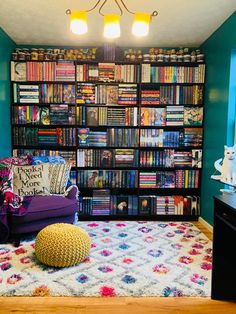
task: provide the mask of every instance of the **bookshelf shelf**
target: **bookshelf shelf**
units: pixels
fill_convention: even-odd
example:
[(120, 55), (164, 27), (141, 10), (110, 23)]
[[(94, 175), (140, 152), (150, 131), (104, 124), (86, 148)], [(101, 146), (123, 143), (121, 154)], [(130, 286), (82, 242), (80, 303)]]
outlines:
[(141, 82), (142, 86), (152, 86), (150, 85), (159, 86), (164, 86), (162, 85), (171, 86), (178, 86), (176, 85), (183, 86), (190, 86), (197, 85), (202, 86), (205, 84), (203, 83), (198, 83), (192, 82), (188, 83), (174, 82), (170, 83), (172, 82)]
[[(168, 214), (164, 215), (129, 215), (129, 220), (133, 221), (142, 220), (163, 221), (198, 221), (199, 216), (193, 215), (171, 215)], [(95, 221), (99, 221), (116, 220), (118, 221), (123, 220), (127, 220), (127, 215), (94, 215), (92, 218)], [(92, 216), (88, 215), (79, 215), (79, 220), (84, 221), (90, 221)]]
[(202, 138), (204, 98), (203, 100), (205, 68), (204, 63), (174, 62), (158, 62), (102, 61), (61, 60), (57, 61), (40, 61), (20, 62), (20, 68), (15, 72), (16, 63), (11, 62), (12, 78), (12, 145), (14, 155), (26, 153), (50, 155), (60, 154), (72, 162), (71, 177), (78, 186), (80, 191), (79, 204), (79, 215), (81, 220), (117, 219), (182, 220), (197, 220), (200, 212), (200, 188), (202, 153)]
[(67, 84), (74, 85), (76, 84), (74, 80), (72, 81), (61, 81), (57, 80), (59, 81), (53, 80), (32, 80), (28, 81), (10, 81), (13, 83), (18, 83), (16, 84), (20, 83), (22, 85), (26, 85), (31, 83), (34, 84), (46, 84), (44, 83), (49, 84)]
[(13, 123), (12, 126), (19, 126), (23, 127), (38, 128), (43, 129), (60, 128), (66, 128), (70, 127), (69, 128), (74, 126), (74, 124), (52, 124), (48, 125), (40, 124), (30, 124), (32, 123), (24, 124), (19, 123), (17, 124)]
[(36, 145), (15, 145), (14, 144), (13, 149), (17, 149), (36, 150), (53, 150), (76, 151), (76, 146), (64, 146), (54, 145)]

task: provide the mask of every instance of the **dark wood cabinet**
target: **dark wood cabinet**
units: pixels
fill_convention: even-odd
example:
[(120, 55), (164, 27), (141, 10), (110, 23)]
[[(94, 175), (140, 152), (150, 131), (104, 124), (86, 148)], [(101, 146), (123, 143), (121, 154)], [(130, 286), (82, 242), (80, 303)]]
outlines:
[(212, 299), (225, 300), (236, 300), (236, 195), (224, 195), (220, 196), (214, 197), (214, 223), (213, 246), (213, 258), (212, 281), (212, 293), (211, 295)]

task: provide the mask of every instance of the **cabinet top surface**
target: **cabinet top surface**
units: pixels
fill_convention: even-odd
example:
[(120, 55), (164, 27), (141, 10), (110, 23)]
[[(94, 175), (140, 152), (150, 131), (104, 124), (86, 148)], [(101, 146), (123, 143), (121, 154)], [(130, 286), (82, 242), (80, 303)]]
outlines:
[(235, 194), (223, 195), (214, 196), (215, 201), (219, 201), (228, 207), (230, 207), (232, 209), (236, 210), (236, 192)]

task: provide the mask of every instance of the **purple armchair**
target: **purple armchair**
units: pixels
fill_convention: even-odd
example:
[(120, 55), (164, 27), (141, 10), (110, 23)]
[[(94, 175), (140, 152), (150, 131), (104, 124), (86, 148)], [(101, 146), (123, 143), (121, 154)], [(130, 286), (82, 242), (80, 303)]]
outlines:
[[(6, 242), (11, 235), (14, 239), (16, 247), (19, 245), (21, 236), (23, 234), (40, 231), (41, 229), (50, 224), (61, 222), (66, 223), (73, 223), (75, 218), (75, 214), (77, 211), (77, 200), (78, 190), (77, 186), (72, 185), (66, 190), (64, 194), (52, 194), (43, 196), (38, 195), (21, 197), (14, 193), (12, 188), (13, 184), (12, 177), (13, 179), (12, 164), (21, 165), (27, 165), (31, 164), (31, 159), (29, 162), (27, 156), (19, 158), (17, 157), (11, 157), (0, 159), (0, 243)], [(59, 162), (63, 161), (61, 157), (52, 157), (53, 159), (60, 158)], [(45, 156), (42, 162), (45, 162)]]
[(46, 226), (52, 224), (61, 222), (62, 223), (73, 223), (75, 218), (75, 214), (77, 211), (77, 196), (78, 190), (77, 186), (71, 186), (67, 196), (61, 195), (37, 196), (33, 196), (24, 215), (19, 215), (15, 213), (10, 213), (8, 217), (8, 222), (10, 234), (14, 237), (15, 245), (18, 246), (20, 242), (21, 235), (32, 232), (38, 232)]

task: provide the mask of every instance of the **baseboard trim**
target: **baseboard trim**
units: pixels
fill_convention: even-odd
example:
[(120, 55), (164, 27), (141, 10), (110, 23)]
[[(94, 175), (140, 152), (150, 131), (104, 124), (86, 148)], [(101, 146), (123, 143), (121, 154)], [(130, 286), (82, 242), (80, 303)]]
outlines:
[(213, 226), (211, 225), (205, 220), (201, 217), (199, 217), (199, 222), (203, 224), (209, 231), (213, 233)]

